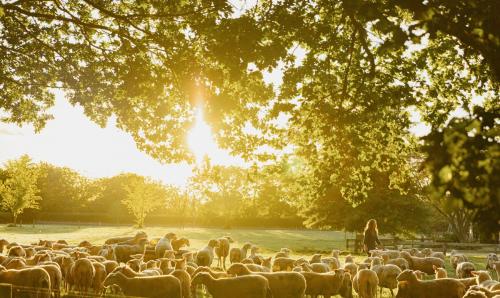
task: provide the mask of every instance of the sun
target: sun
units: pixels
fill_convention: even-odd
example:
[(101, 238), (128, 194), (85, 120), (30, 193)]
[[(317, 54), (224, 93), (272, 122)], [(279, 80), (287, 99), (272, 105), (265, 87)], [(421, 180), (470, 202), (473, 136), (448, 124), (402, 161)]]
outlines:
[(218, 148), (214, 140), (210, 126), (207, 124), (203, 118), (203, 109), (199, 106), (196, 111), (195, 119), (195, 123), (193, 127), (189, 132), (187, 137), (188, 145), (191, 150), (195, 156), (197, 163), (201, 163), (205, 157), (212, 158), (217, 151)]

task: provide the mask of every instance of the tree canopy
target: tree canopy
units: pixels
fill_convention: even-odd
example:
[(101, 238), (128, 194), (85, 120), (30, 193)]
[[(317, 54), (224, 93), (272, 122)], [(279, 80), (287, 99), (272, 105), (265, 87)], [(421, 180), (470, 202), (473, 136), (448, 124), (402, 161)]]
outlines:
[[(374, 190), (381, 186), (387, 195), (409, 196), (417, 182), (412, 174), (415, 162), (426, 158), (432, 186), (442, 195), (449, 190), (469, 208), (481, 208), (495, 204), (499, 187), (487, 190), (484, 184), (498, 176), (498, 167), (477, 171), (481, 186), (477, 187), (464, 179), (452, 180), (461, 186), (441, 187), (439, 173), (464, 169), (450, 158), (437, 161), (433, 151), (457, 146), (455, 138), (445, 144), (435, 142), (442, 132), (443, 140), (451, 129), (461, 129), (451, 119), (456, 112), (470, 113), (472, 122), (481, 121), (481, 114), (471, 112), (479, 105), (492, 118), (494, 127), (498, 126), (498, 92), (500, 77), (500, 21), (496, 14), (500, 8), (497, 0), (439, 0), (419, 1), (397, 0), (364, 0), (264, 1), (239, 12), (230, 1), (219, 0), (162, 2), (158, 1), (26, 1), (20, 0), (0, 3), (1, 44), (0, 49), (0, 108), (5, 112), (4, 121), (33, 124), (40, 130), (50, 117), (46, 111), (54, 102), (53, 88), (62, 88), (71, 103), (81, 105), (90, 118), (103, 126), (112, 115), (116, 117), (118, 126), (132, 135), (140, 148), (163, 162), (193, 160), (185, 140), (186, 133), (192, 124), (194, 108), (202, 106), (221, 146), (257, 164), (282, 158), (290, 153), (302, 162), (303, 175), (299, 180), (308, 186), (311, 208), (318, 202), (336, 202), (327, 198), (332, 189), (353, 207), (369, 204)], [(489, 136), (467, 140), (475, 150), (463, 153), (475, 161), (484, 146), (495, 149), (499, 144), (498, 131), (492, 127)], [(431, 138), (418, 140), (410, 131), (415, 114), (432, 128)], [(266, 82), (264, 73), (277, 70), (283, 74), (282, 84), (272, 86)], [(459, 190), (471, 186), (472, 193)], [(493, 145), (481, 144), (485, 139)], [(382, 185), (376, 177), (384, 177)], [(423, 144), (430, 150), (420, 150)]]

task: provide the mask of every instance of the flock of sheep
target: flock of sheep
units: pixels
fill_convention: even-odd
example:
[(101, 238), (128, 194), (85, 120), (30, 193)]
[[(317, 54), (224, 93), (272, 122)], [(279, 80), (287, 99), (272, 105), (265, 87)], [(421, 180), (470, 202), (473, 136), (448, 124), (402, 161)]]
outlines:
[[(397, 289), (396, 297), (429, 298), (453, 298), (500, 297), (500, 282), (492, 279), (489, 270), (499, 278), (500, 263), (496, 254), (488, 254), (486, 270), (479, 270), (463, 254), (453, 251), (449, 257), (450, 264), (456, 271), (456, 277), (449, 278), (445, 269), (446, 254), (429, 249), (375, 250), (364, 262), (356, 263), (351, 255), (345, 256), (344, 264), (340, 263), (340, 251), (334, 249), (329, 257), (317, 253), (309, 259), (302, 258), (296, 259), (290, 257), (290, 249), (284, 248), (273, 257), (264, 257), (258, 254), (258, 247), (248, 243), (239, 248), (231, 247), (232, 240), (229, 236), (210, 240), (206, 246), (197, 251), (184, 250), (190, 244), (187, 238), (179, 238), (173, 233), (168, 233), (162, 237), (149, 240), (144, 232), (139, 232), (134, 236), (107, 239), (104, 245), (93, 245), (86, 240), (74, 247), (63, 240), (55, 241), (40, 240), (37, 244), (23, 245), (0, 239), (0, 283), (12, 284), (13, 297), (60, 297), (61, 290), (95, 296), (110, 294), (144, 297), (165, 297), (180, 298), (195, 297), (200, 286), (213, 297), (259, 298), (272, 297), (276, 298), (329, 297), (339, 295), (343, 297), (353, 297), (353, 289), (359, 297), (377, 297), (377, 288), (388, 288), (394, 297), (393, 290)], [(424, 275), (434, 275), (434, 279), (424, 279)], [(212, 266), (216, 258), (218, 267)], [(230, 264), (227, 268), (227, 256)]]

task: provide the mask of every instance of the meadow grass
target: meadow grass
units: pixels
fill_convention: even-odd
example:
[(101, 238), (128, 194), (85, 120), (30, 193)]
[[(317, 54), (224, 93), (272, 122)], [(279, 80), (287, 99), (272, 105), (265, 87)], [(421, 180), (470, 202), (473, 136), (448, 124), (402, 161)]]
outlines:
[[(180, 236), (187, 237), (191, 243), (190, 250), (196, 250), (206, 245), (209, 239), (229, 235), (236, 241), (231, 245), (239, 246), (248, 241), (260, 247), (262, 255), (271, 256), (282, 247), (286, 247), (292, 250), (292, 258), (303, 257), (309, 259), (313, 253), (320, 253), (329, 254), (332, 249), (345, 250), (345, 232), (331, 231), (297, 230), (275, 229), (236, 229), (198, 228), (188, 227), (184, 228), (174, 227), (147, 227), (142, 230), (148, 234), (149, 238), (160, 237), (169, 232), (173, 232)], [(72, 244), (77, 244), (83, 240), (87, 240), (94, 244), (103, 244), (106, 239), (113, 237), (134, 235), (138, 230), (132, 227), (124, 226), (51, 225), (27, 225), (20, 227), (8, 227), (4, 225), (0, 226), (0, 235), (9, 241), (24, 244), (35, 243), (40, 239), (47, 240), (56, 240), (63, 239)], [(486, 252), (467, 252), (467, 254), (478, 270), (484, 270)], [(446, 267), (449, 277), (455, 277), (455, 273), (447, 258)], [(365, 255), (353, 255), (356, 262), (363, 262)], [(389, 292), (386, 288), (383, 293), (382, 298), (391, 297)], [(199, 292), (198, 297), (211, 297), (203, 293)], [(341, 256), (342, 264), (345, 258)]]

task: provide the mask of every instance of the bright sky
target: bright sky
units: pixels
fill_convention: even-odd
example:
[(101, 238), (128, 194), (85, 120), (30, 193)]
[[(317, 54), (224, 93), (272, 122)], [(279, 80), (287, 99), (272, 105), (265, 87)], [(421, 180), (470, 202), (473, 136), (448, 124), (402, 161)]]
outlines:
[[(132, 172), (152, 177), (165, 183), (183, 186), (192, 173), (192, 167), (186, 163), (164, 165), (138, 150), (131, 136), (116, 127), (113, 118), (106, 128), (102, 128), (88, 119), (80, 106), (73, 107), (64, 98), (64, 94), (56, 92), (56, 104), (50, 111), (55, 119), (48, 122), (46, 126), (40, 133), (36, 134), (31, 126), (19, 127), (15, 125), (0, 122), (0, 165), (7, 160), (17, 158), (26, 153), (36, 161), (45, 161), (56, 165), (69, 167), (89, 177), (106, 177), (125, 172)], [(241, 161), (229, 155), (226, 151), (219, 149), (210, 136), (210, 127), (204, 122), (200, 111), (197, 118), (197, 123), (190, 134), (188, 143), (194, 148), (201, 148), (194, 152), (199, 160), (207, 153), (215, 164), (233, 164)]]

